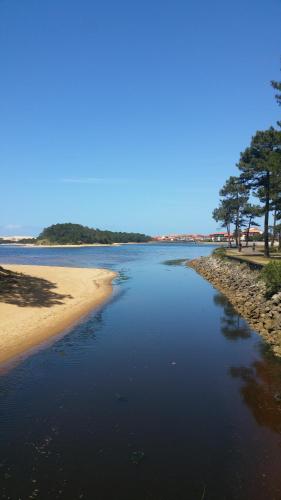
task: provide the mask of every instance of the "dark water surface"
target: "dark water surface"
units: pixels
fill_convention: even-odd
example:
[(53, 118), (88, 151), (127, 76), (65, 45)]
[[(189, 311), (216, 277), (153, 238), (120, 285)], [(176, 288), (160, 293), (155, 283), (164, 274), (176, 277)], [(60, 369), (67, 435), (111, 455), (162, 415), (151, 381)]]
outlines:
[(193, 271), (181, 265), (164, 265), (163, 261), (207, 255), (212, 248), (184, 245), (133, 245), (120, 247), (68, 249), (32, 249), (0, 247), (0, 262), (93, 267), (105, 267), (120, 271), (112, 300), (55, 342), (24, 359), (11, 369), (3, 368), (0, 379), (0, 475), (0, 498), (13, 500), (40, 499), (134, 500), (281, 499), (281, 364), (268, 354), (261, 340), (233, 310), (226, 298)]

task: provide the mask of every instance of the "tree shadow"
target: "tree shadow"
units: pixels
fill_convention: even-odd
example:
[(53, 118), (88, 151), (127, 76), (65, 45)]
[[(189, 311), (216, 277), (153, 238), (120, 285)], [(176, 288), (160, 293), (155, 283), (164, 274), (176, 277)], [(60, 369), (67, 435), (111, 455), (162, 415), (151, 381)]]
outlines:
[(59, 294), (53, 290), (58, 286), (57, 285), (45, 279), (32, 276), (25, 274), (12, 271), (0, 267), (0, 302), (16, 305), (22, 307), (50, 307), (54, 305), (58, 305), (63, 304), (65, 299), (73, 297), (70, 295)]
[[(281, 362), (277, 358), (273, 356), (269, 348), (261, 341), (258, 346), (259, 352), (259, 358), (255, 360), (248, 366), (239, 365), (230, 367), (228, 372), (231, 377), (240, 381), (240, 392), (243, 402), (250, 410), (256, 422), (260, 426), (265, 427), (276, 433), (281, 434)], [(219, 292), (214, 295), (214, 302), (217, 306), (222, 308), (223, 314), (221, 318), (221, 332), (224, 337), (231, 341), (251, 338), (251, 329), (235, 310), (225, 295)]]
[(223, 309), (223, 315), (221, 318), (221, 332), (226, 339), (234, 341), (240, 339), (247, 339), (251, 337), (251, 330), (247, 323), (244, 321), (236, 311), (225, 295), (219, 292), (215, 294), (213, 299), (215, 304)]
[(281, 434), (281, 362), (273, 356), (267, 348), (262, 345), (260, 347), (261, 359), (256, 360), (249, 366), (233, 366), (228, 370), (232, 378), (239, 379), (242, 383), (240, 390), (243, 402), (247, 405), (256, 421), (259, 426), (267, 427), (276, 433)]

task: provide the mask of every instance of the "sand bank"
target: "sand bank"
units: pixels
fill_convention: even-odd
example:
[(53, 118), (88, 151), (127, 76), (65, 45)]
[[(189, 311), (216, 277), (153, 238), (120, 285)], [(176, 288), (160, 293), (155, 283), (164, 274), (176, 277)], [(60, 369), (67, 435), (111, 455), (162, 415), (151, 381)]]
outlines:
[(110, 271), (101, 269), (56, 267), (21, 265), (3, 265), (4, 269), (7, 274), (1, 281), (0, 296), (0, 363), (6, 362), (43, 342), (62, 331), (68, 328), (89, 312), (108, 298), (112, 291), (112, 281), (116, 274)]
[(25, 243), (13, 243), (5, 244), (3, 243), (0, 245), (13, 246), (36, 248), (74, 248), (95, 247), (106, 247), (119, 246), (123, 245), (123, 243), (101, 244), (102, 243), (84, 244), (53, 244), (51, 245), (45, 244)]

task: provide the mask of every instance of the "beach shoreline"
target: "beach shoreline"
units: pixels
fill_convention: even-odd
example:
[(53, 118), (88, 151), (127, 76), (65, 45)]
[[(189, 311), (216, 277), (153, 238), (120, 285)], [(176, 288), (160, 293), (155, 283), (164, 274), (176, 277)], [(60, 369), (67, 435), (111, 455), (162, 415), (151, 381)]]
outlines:
[(116, 273), (105, 269), (60, 267), (50, 266), (16, 265), (3, 264), (4, 271), (8, 273), (6, 281), (1, 289), (0, 300), (1, 333), (0, 338), (0, 364), (6, 363), (45, 342), (71, 327), (92, 310), (106, 301), (112, 293), (112, 280), (116, 277)]
[(102, 244), (103, 243), (83, 244), (57, 244), (49, 245), (51, 244), (41, 245), (33, 243), (18, 243), (14, 242), (16, 243), (1, 243), (1, 246), (5, 247), (6, 246), (20, 247), (29, 248), (73, 248), (94, 247), (105, 247), (120, 246), (124, 244), (122, 243)]
[(192, 244), (195, 246), (223, 246), (227, 247), (227, 242), (212, 242), (202, 241), (198, 242), (190, 241), (173, 241), (175, 242), (167, 241), (155, 241), (151, 240), (146, 242), (130, 242), (106, 244), (99, 243), (87, 244), (46, 244), (24, 243), (19, 243), (15, 242), (11, 243), (1, 243), (0, 247), (15, 247), (34, 248), (38, 249), (45, 248), (68, 248), (101, 247), (115, 247), (137, 245), (168, 245), (185, 244), (189, 245)]

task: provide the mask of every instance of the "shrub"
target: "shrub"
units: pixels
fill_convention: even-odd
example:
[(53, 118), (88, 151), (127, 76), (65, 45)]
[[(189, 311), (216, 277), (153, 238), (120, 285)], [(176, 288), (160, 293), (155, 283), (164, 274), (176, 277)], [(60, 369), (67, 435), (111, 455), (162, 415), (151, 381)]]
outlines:
[(220, 259), (224, 259), (226, 256), (226, 251), (225, 247), (218, 247), (220, 248), (215, 248), (212, 253), (213, 257), (219, 258)]
[(271, 296), (281, 291), (281, 262), (273, 260), (266, 265), (261, 272), (261, 277), (264, 281), (266, 285), (267, 295)]

